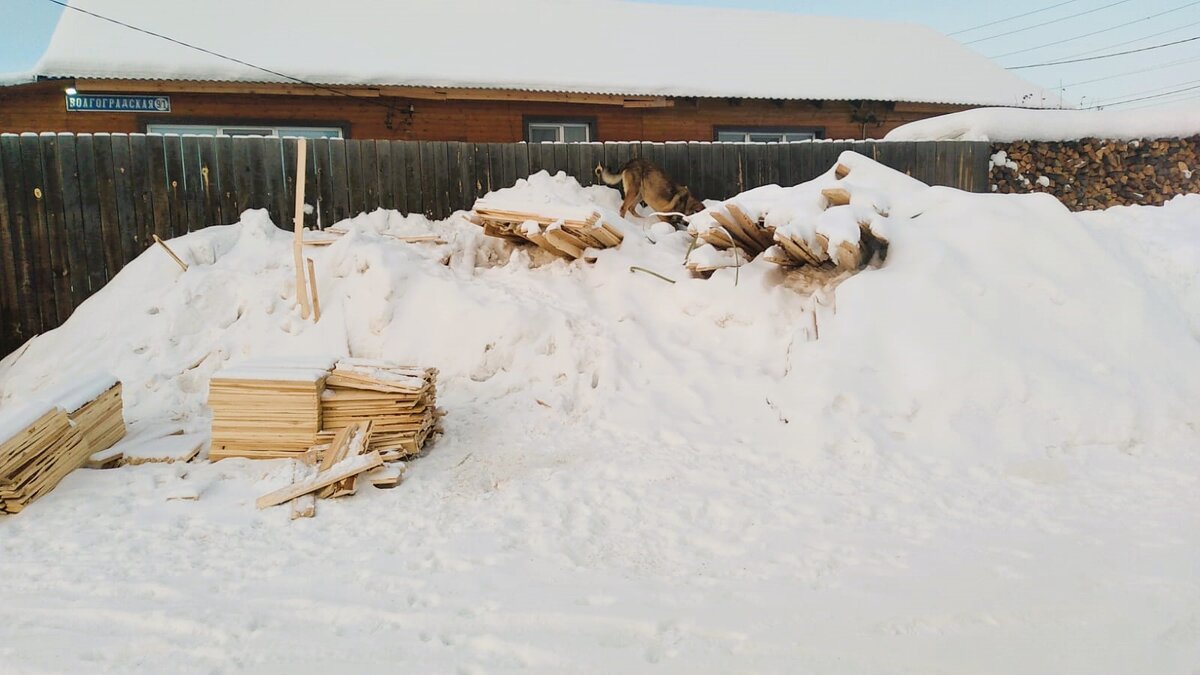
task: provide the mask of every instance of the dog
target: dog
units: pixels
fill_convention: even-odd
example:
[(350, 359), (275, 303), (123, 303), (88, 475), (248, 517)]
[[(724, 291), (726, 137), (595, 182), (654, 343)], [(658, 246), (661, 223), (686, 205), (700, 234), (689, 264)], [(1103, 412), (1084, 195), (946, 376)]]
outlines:
[(601, 164), (596, 165), (595, 174), (599, 180), (608, 185), (623, 184), (624, 198), (619, 211), (622, 217), (631, 212), (637, 215), (636, 206), (642, 201), (655, 211), (660, 220), (678, 225), (682, 221), (682, 217), (702, 211), (705, 207), (690, 191), (687, 186), (675, 184), (660, 167), (648, 160), (639, 158), (630, 160), (616, 173), (611, 173)]

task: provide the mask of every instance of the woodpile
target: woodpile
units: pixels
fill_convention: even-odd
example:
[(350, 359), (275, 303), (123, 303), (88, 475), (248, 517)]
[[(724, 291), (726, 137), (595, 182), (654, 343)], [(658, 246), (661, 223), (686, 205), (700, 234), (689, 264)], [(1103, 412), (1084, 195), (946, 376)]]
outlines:
[[(768, 261), (787, 267), (805, 266), (852, 270), (867, 264), (877, 253), (886, 258), (887, 241), (874, 233), (869, 222), (863, 222), (850, 214), (851, 191), (847, 186), (840, 184), (820, 190), (826, 210), (848, 218), (854, 218), (859, 230), (857, 240), (844, 239), (831, 246), (830, 237), (815, 227), (812, 235), (802, 235), (794, 230), (777, 229), (766, 224), (766, 212), (752, 217), (733, 200), (704, 211), (718, 224), (698, 233), (698, 241), (707, 244), (720, 251), (734, 250), (734, 263), (739, 259), (742, 263), (760, 254)], [(730, 267), (732, 263), (717, 265), (707, 259), (694, 264), (689, 257), (688, 268), (695, 272), (710, 272), (719, 267)], [(839, 181), (850, 175), (850, 168), (839, 164), (834, 171)]]
[(583, 258), (586, 249), (601, 249), (615, 247), (621, 243), (623, 235), (618, 229), (605, 222), (596, 211), (588, 213), (578, 208), (547, 208), (538, 213), (509, 210), (489, 206), (485, 199), (477, 200), (470, 217), (473, 222), (482, 227), (486, 235), (515, 241), (532, 243), (554, 255), (569, 259)]
[(412, 367), (385, 361), (357, 359), (329, 360), (313, 359), (296, 361), (257, 360), (217, 373), (210, 381), (209, 405), (213, 412), (210, 460), (236, 457), (256, 459), (279, 458), (300, 458), (315, 448), (322, 457), (339, 443), (340, 435), (360, 422), (371, 421), (369, 449), (378, 451), (388, 461), (419, 454), (433, 434), (440, 432), (441, 411), (436, 408), (436, 369)]
[(1001, 193), (1046, 192), (1056, 197), (1072, 210), (1095, 210), (1117, 205), (1159, 205), (1179, 194), (1200, 192), (1200, 135), (1187, 138), (1122, 141), (1093, 139), (1065, 142), (1018, 142), (992, 145), (993, 163), (990, 174), (993, 191)]
[(24, 405), (0, 418), (0, 513), (16, 513), (54, 488), (71, 471), (84, 465), (92, 454), (106, 449), (125, 435), (120, 383), (109, 375), (87, 378), (42, 394), (42, 401)]

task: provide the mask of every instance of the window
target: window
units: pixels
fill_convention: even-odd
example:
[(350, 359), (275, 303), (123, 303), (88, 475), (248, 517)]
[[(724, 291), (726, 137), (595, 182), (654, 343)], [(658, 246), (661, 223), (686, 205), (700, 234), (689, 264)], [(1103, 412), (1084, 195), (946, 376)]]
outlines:
[(548, 142), (589, 142), (593, 139), (595, 122), (588, 119), (560, 119), (526, 118), (526, 140), (531, 143)]
[(741, 128), (725, 128), (717, 127), (715, 131), (715, 140), (723, 142), (789, 142), (811, 140), (824, 137), (824, 128), (757, 128), (753, 127)]
[(239, 126), (189, 124), (148, 124), (146, 133), (162, 134), (222, 136), (255, 136), (278, 137), (330, 138), (343, 138), (342, 129), (335, 127), (269, 126), (249, 125)]

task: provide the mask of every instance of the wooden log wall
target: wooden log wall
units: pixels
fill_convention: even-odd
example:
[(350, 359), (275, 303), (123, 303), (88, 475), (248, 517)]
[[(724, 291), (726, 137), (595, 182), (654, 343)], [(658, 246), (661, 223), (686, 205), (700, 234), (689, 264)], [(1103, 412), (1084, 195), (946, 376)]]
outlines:
[(993, 191), (1003, 193), (1045, 192), (1055, 196), (1073, 211), (1096, 210), (1118, 205), (1160, 205), (1177, 194), (1200, 193), (1200, 135), (1187, 138), (1117, 141), (1094, 139), (1066, 142), (1024, 142), (993, 144), (992, 151), (995, 161), (990, 171)]
[[(288, 227), (295, 198), (296, 139), (60, 133), (0, 135), (0, 355), (6, 354), (33, 336), (58, 326), (82, 303), (153, 242), (153, 234), (167, 240), (211, 225), (236, 223), (245, 209), (264, 208), (275, 223)], [(326, 226), (364, 211), (394, 209), (440, 219), (472, 206), (475, 199), (541, 170), (566, 172), (590, 186), (598, 161), (614, 170), (631, 158), (646, 157), (662, 165), (673, 177), (705, 198), (722, 199), (770, 182), (789, 185), (807, 181), (828, 170), (842, 151), (854, 150), (930, 183), (986, 192), (989, 145), (982, 143), (809, 142), (784, 144), (634, 143), (549, 144), (320, 139), (309, 142), (305, 191), (313, 210), (304, 218), (308, 227)]]

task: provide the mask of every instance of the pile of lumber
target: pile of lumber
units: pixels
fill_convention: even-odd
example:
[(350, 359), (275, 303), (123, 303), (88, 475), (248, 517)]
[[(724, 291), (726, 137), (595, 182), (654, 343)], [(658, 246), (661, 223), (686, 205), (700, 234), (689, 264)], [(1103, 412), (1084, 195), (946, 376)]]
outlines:
[[(832, 246), (828, 236), (817, 227), (810, 237), (799, 235), (795, 229), (777, 229), (766, 224), (766, 212), (751, 216), (733, 200), (705, 210), (718, 225), (697, 233), (698, 242), (710, 245), (719, 251), (732, 250), (736, 254), (722, 263), (715, 263), (704, 257), (700, 263), (684, 263), (694, 272), (705, 273), (743, 263), (761, 253), (769, 262), (792, 268), (805, 266), (843, 270), (854, 270), (868, 263), (876, 253), (886, 258), (887, 242), (872, 231), (871, 224), (857, 219), (859, 231), (857, 240), (843, 240)], [(851, 195), (848, 186), (840, 181), (850, 174), (850, 167), (840, 164), (834, 169), (838, 183), (820, 190), (825, 210), (845, 209), (844, 216), (850, 217)]]
[(1052, 194), (1072, 210), (1096, 210), (1118, 205), (1159, 205), (1179, 194), (1200, 192), (1200, 135), (1186, 138), (1151, 139), (1123, 141), (1091, 138), (1064, 142), (1020, 142), (992, 144), (993, 162), (989, 176), (993, 191), (1001, 193), (1045, 192)]
[(576, 207), (539, 207), (539, 213), (509, 210), (489, 204), (486, 199), (480, 199), (476, 203), (470, 217), (473, 222), (482, 227), (486, 235), (515, 241), (532, 243), (554, 255), (569, 259), (583, 258), (586, 249), (604, 249), (618, 246), (623, 239), (623, 234), (616, 228), (606, 222), (597, 211)]
[(42, 393), (38, 400), (16, 408), (0, 417), (0, 513), (16, 513), (54, 488), (71, 471), (84, 465), (90, 455), (106, 449), (125, 435), (125, 427), (122, 412), (121, 385), (111, 375), (102, 374), (77, 380)]
[(267, 459), (301, 455), (317, 443), (317, 436), (321, 429), (321, 397), (328, 371), (326, 363), (276, 361), (268, 359), (248, 362), (219, 372), (210, 381), (208, 404), (212, 411), (212, 441), (208, 456), (212, 461), (232, 457)]
[(384, 361), (357, 359), (342, 359), (326, 378), (326, 387), (321, 397), (322, 431), (318, 437), (320, 443), (332, 442), (335, 435), (358, 420), (371, 420), (372, 428), (370, 448), (382, 451), (386, 458), (403, 457), (419, 454), (430, 435), (440, 430), (438, 423), (442, 413), (436, 407), (436, 369), (411, 367)]

